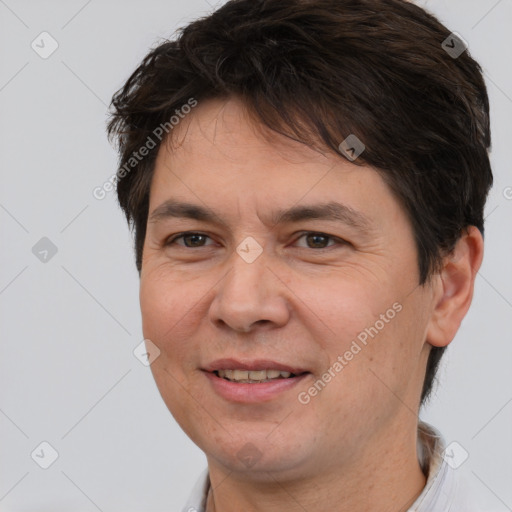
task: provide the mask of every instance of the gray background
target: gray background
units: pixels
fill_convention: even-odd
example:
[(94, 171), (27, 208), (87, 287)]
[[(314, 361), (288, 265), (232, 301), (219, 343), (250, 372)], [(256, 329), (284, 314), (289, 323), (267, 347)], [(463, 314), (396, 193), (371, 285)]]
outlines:
[[(1, 357), (0, 362), (0, 511), (140, 511), (159, 512), (179, 510), (206, 461), (202, 452), (183, 434), (162, 402), (149, 370), (131, 352), (142, 340), (138, 295), (138, 281), (131, 250), (131, 238), (112, 192), (103, 200), (95, 199), (91, 193), (114, 173), (118, 157), (105, 139), (106, 110), (111, 97), (160, 37), (170, 37), (176, 28), (213, 9), (205, 0), (190, 0), (186, 3), (159, 0), (133, 1), (54, 1), (0, 0), (0, 141), (0, 211), (1, 233), (0, 286)], [(502, 510), (512, 510), (512, 388), (511, 383), (512, 341), (510, 331), (512, 307), (512, 188), (510, 128), (512, 109), (512, 75), (510, 67), (512, 0), (433, 0), (420, 2), (468, 41), (471, 53), (483, 66), (492, 108), (494, 186), (486, 210), (486, 254), (476, 282), (474, 302), (444, 360), (433, 404), (421, 415), (441, 430), (448, 442), (457, 441), (470, 455), (460, 470), (466, 471), (471, 484)], [(43, 30), (49, 32), (60, 46), (45, 60), (30, 47)], [(31, 455), (42, 464), (51, 452), (38, 446), (46, 440), (60, 455), (48, 469), (41, 469)], [(31, 249), (45, 236), (58, 248), (55, 255), (39, 253)]]

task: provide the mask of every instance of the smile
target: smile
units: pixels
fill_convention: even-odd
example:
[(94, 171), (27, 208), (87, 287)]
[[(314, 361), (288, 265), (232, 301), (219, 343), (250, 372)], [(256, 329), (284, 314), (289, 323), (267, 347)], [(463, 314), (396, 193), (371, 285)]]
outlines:
[(218, 376), (232, 382), (247, 383), (258, 383), (267, 382), (278, 379), (285, 379), (297, 376), (290, 372), (271, 369), (265, 370), (253, 370), (253, 371), (234, 369), (236, 370), (228, 369), (223, 370), (217, 370), (213, 372)]
[[(243, 403), (248, 404), (255, 404), (278, 399), (294, 388), (307, 377), (313, 375), (309, 372), (305, 372), (297, 375), (290, 372), (283, 372), (279, 371), (279, 376), (268, 378), (267, 370), (258, 370), (254, 371), (242, 370), (231, 370), (233, 373), (230, 379), (226, 375), (227, 370), (217, 370), (213, 371), (202, 371), (208, 380), (212, 390), (216, 395), (229, 402)], [(278, 370), (270, 370), (270, 375), (275, 375), (271, 372)], [(281, 376), (282, 373), (288, 376)], [(259, 378), (249, 378), (255, 376)], [(224, 376), (220, 375), (222, 372)]]

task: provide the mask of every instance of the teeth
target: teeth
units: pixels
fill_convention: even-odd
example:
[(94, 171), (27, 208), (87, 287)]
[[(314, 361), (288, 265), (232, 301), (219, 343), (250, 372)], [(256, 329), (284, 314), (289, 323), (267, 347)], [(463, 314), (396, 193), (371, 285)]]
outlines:
[(255, 371), (241, 370), (217, 370), (219, 377), (234, 381), (246, 383), (261, 382), (267, 381), (279, 378), (288, 378), (292, 375), (291, 372), (270, 369), (266, 370), (259, 370)]
[(234, 370), (233, 372), (232, 379), (235, 380), (247, 380), (249, 377), (249, 371), (243, 370)]
[(247, 372), (248, 374), (248, 378), (251, 380), (262, 380), (267, 379), (267, 374), (266, 370), (262, 370), (258, 371), (251, 371)]

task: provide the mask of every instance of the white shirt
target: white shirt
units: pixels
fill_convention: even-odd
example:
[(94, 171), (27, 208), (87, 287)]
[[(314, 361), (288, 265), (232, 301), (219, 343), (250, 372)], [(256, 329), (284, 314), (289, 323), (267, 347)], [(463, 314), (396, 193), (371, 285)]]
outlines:
[[(448, 457), (445, 456), (445, 443), (439, 432), (427, 423), (419, 421), (418, 438), (418, 456), (420, 465), (427, 476), (427, 481), (423, 491), (407, 512), (492, 512), (490, 508), (483, 508), (475, 496), (471, 496), (466, 480), (457, 473), (460, 469), (449, 459), (450, 451), (447, 450)], [(187, 501), (181, 512), (205, 512), (206, 500), (210, 484), (208, 469), (207, 467), (197, 480)]]

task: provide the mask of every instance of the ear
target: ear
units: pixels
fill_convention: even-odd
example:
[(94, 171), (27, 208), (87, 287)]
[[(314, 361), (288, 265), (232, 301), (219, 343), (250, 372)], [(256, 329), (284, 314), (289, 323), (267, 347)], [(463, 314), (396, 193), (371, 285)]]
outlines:
[(442, 270), (435, 276), (433, 289), (434, 293), (433, 309), (427, 330), (426, 340), (430, 345), (440, 347), (446, 346), (453, 340), (460, 325), (470, 306), (472, 300), (476, 275), (482, 263), (484, 246), (481, 232), (474, 226), (469, 226), (464, 234), (458, 241), (452, 253), (444, 258)]

